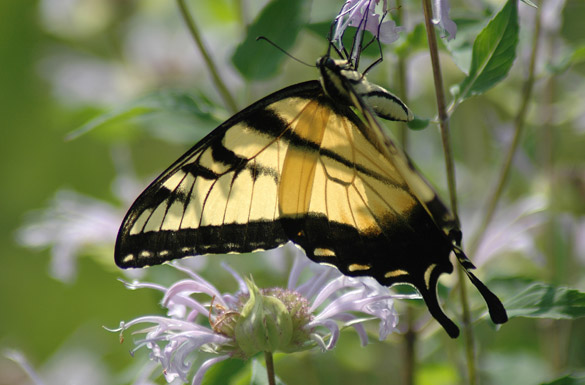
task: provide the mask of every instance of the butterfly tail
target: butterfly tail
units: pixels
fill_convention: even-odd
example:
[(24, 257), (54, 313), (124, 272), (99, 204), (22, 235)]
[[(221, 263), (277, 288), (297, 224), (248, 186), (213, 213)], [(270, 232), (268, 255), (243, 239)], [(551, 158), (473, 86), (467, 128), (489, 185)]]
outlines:
[(484, 299), (488, 307), (489, 313), (492, 320), (495, 324), (500, 324), (505, 323), (508, 319), (507, 313), (499, 298), (484, 285), (470, 270), (475, 268), (472, 262), (471, 262), (459, 247), (455, 246), (454, 251), (460, 263), (464, 269), (469, 279), (478, 290)]
[(430, 271), (430, 276), (426, 278), (423, 285), (416, 285), (417, 289), (423, 298), (428, 308), (430, 313), (442, 326), (451, 338), (457, 338), (460, 332), (459, 329), (453, 321), (445, 314), (440, 305), (438, 299), (437, 290), (438, 278), (444, 272), (436, 268)]
[(484, 299), (488, 307), (489, 313), (492, 320), (495, 324), (501, 324), (507, 322), (508, 318), (507, 313), (503, 305), (497, 296), (492, 292), (472, 273), (469, 270), (465, 269), (467, 275), (471, 281), (478, 290)]

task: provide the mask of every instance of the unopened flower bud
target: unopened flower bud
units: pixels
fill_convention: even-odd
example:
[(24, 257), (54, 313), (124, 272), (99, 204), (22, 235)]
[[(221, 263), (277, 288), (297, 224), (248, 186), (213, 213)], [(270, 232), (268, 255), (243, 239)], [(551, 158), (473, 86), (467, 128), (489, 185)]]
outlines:
[(283, 350), (287, 348), (292, 338), (292, 322), (291, 315), (281, 300), (269, 295), (263, 295), (255, 284), (250, 280), (246, 278), (246, 283), (249, 289), (250, 295), (248, 302), (244, 306), (236, 325), (235, 332), (236, 341), (242, 351), (249, 356), (251, 356), (261, 351), (274, 352), (277, 350)]

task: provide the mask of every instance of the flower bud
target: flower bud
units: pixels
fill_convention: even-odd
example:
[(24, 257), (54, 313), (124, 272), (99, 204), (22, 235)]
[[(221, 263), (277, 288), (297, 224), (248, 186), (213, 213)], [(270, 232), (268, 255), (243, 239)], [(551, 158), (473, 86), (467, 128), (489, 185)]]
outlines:
[(240, 348), (246, 355), (251, 356), (261, 351), (273, 352), (286, 349), (291, 341), (293, 330), (291, 315), (281, 300), (269, 295), (263, 295), (253, 281), (246, 279), (246, 283), (249, 289), (250, 297), (244, 306), (241, 312), (235, 328), (235, 339)]

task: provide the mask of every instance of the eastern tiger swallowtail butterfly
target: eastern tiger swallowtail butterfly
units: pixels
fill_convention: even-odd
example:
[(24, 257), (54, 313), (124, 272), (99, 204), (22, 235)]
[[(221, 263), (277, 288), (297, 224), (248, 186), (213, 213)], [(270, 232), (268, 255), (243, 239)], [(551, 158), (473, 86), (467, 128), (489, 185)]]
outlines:
[(438, 276), (454, 271), (449, 256), (453, 250), (470, 279), (485, 299), (492, 319), (496, 324), (507, 321), (506, 311), (497, 297), (469, 271), (475, 267), (458, 247), (461, 233), (450, 210), (443, 204), (432, 187), (414, 167), (405, 153), (386, 137), (374, 114), (387, 119), (404, 121), (412, 119), (412, 113), (399, 99), (384, 89), (367, 81), (348, 60), (335, 60), (326, 55), (319, 60), (320, 80), (296, 84), (271, 94), (241, 111), (215, 129), (168, 168), (139, 196), (126, 215), (118, 235), (115, 250), (115, 263), (122, 268), (149, 266), (182, 257), (213, 253), (242, 253), (275, 248), (291, 241), (302, 248), (312, 261), (336, 266), (342, 273), (352, 276), (371, 276), (388, 286), (398, 283), (411, 284), (420, 292), (431, 314), (454, 339), (460, 330), (443, 312), (437, 298)]

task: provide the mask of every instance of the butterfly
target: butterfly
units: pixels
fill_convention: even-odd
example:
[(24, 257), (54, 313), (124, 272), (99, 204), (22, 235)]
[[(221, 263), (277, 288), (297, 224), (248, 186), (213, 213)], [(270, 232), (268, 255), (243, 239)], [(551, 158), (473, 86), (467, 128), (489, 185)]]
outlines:
[(371, 276), (384, 285), (404, 283), (414, 286), (422, 296), (431, 314), (454, 339), (460, 330), (442, 310), (437, 297), (438, 276), (454, 271), (448, 256), (454, 252), (468, 276), (486, 301), (493, 323), (503, 323), (508, 319), (501, 301), (470, 271), (474, 266), (459, 247), (461, 232), (451, 211), (444, 205), (431, 185), (416, 169), (406, 154), (387, 137), (375, 116), (397, 121), (410, 121), (414, 115), (401, 100), (383, 88), (367, 81), (348, 59), (334, 59), (327, 55), (317, 61), (321, 79), (292, 85), (263, 98), (236, 114), (207, 135), (152, 182), (133, 204), (122, 223), (115, 246), (115, 263), (122, 268), (149, 266), (188, 256), (217, 253), (244, 253), (275, 248), (290, 241), (300, 247), (312, 261), (336, 266), (342, 273), (351, 276)]

